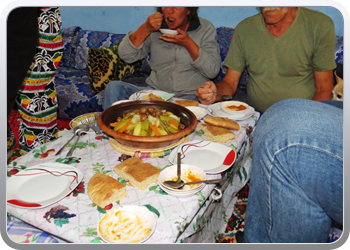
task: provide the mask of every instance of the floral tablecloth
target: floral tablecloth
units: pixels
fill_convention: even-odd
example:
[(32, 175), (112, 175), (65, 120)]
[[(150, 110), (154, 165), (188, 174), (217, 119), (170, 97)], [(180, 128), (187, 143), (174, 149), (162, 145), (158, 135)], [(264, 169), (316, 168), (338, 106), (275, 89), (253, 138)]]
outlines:
[[(232, 213), (235, 195), (249, 180), (251, 165), (251, 149), (252, 133), (260, 114), (256, 112), (249, 118), (239, 122), (241, 130), (235, 131), (235, 139), (223, 143), (237, 152), (237, 158), (233, 166), (223, 173), (207, 175), (207, 179), (223, 178), (222, 183), (215, 185), (206, 185), (204, 189), (195, 195), (187, 198), (179, 198), (171, 196), (163, 192), (156, 183), (150, 184), (146, 190), (140, 190), (132, 186), (126, 185), (127, 197), (113, 204), (114, 207), (126, 205), (134, 205), (145, 206), (157, 215), (157, 224), (155, 232), (145, 243), (206, 242), (214, 243), (220, 232), (224, 232), (227, 221)], [(107, 211), (96, 206), (88, 197), (86, 188), (89, 180), (95, 173), (99, 172), (110, 175), (123, 183), (127, 183), (117, 175), (112, 169), (123, 160), (124, 156), (110, 145), (109, 138), (105, 135), (100, 136), (90, 132), (82, 136), (77, 148), (71, 157), (65, 157), (68, 148), (56, 157), (55, 152), (65, 144), (72, 135), (73, 131), (69, 131), (57, 139), (47, 143), (16, 159), (9, 164), (7, 174), (9, 179), (19, 171), (28, 167), (41, 163), (57, 162), (71, 165), (77, 168), (85, 174), (82, 181), (73, 192), (63, 199), (49, 206), (38, 209), (26, 209), (7, 205), (8, 220), (15, 218), (25, 222), (55, 237), (62, 239), (67, 242), (82, 243), (100, 243), (104, 242), (97, 236), (97, 225), (99, 220)], [(168, 161), (168, 154), (162, 157), (150, 158), (143, 158), (143, 162), (148, 162), (160, 169), (173, 165)], [(190, 136), (190, 140), (208, 140), (198, 126)], [(11, 239), (11, 232), (8, 225), (8, 233)], [(222, 192), (222, 197), (217, 196)], [(56, 242), (49, 239), (48, 242)]]

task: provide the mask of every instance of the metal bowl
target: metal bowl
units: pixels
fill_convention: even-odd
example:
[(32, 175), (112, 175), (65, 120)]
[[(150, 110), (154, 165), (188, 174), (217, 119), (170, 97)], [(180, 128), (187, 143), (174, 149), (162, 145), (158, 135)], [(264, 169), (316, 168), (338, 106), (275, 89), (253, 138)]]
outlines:
[[(139, 100), (137, 101), (124, 102), (110, 107), (102, 112), (98, 119), (98, 124), (104, 132), (122, 144), (130, 147), (142, 149), (152, 149), (165, 147), (175, 143), (192, 132), (196, 128), (197, 122), (195, 114), (188, 109), (175, 103), (159, 101), (143, 101)], [(113, 130), (109, 125), (111, 123), (116, 121), (117, 117), (121, 117), (125, 114), (141, 108), (142, 107), (151, 107), (151, 106), (157, 109), (166, 110), (171, 112), (180, 118), (181, 123), (185, 125), (185, 129), (173, 134), (162, 136), (135, 136), (122, 133)]]

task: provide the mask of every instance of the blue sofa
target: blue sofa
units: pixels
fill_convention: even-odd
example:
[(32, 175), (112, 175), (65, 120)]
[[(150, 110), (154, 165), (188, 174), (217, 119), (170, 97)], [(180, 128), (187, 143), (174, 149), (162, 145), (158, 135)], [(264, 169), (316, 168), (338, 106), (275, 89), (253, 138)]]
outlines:
[[(120, 43), (125, 34), (117, 34), (108, 32), (88, 30), (83, 30), (81, 27), (75, 26), (62, 29), (64, 48), (63, 56), (55, 75), (58, 106), (58, 119), (65, 119), (69, 120), (86, 113), (103, 111), (104, 91), (94, 92), (89, 81), (87, 62), (89, 48), (109, 47)], [(219, 27), (217, 30), (217, 40), (220, 47), (221, 58), (223, 63), (226, 56), (234, 30), (233, 28), (225, 27)], [(143, 87), (146, 78), (150, 73), (149, 58), (146, 58), (140, 62), (140, 68), (132, 75), (123, 80)], [(335, 62), (343, 64), (343, 36), (336, 36), (336, 45)], [(247, 98), (245, 88), (249, 76), (245, 71), (241, 78), (238, 90), (235, 97), (241, 99)], [(218, 82), (224, 77), (226, 70), (222, 64), (219, 74), (213, 81)]]

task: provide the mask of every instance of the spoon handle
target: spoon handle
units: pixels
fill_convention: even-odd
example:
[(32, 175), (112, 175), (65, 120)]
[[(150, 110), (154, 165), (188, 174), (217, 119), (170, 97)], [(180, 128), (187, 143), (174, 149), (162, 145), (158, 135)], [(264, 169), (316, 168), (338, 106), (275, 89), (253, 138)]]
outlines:
[(197, 181), (184, 183), (184, 185), (198, 184), (199, 183), (211, 184), (220, 182), (222, 179), (212, 179), (214, 180), (209, 180)]
[(72, 141), (75, 136), (75, 134), (73, 134), (73, 136), (58, 150), (60, 151), (57, 151), (56, 155), (55, 153), (56, 156), (60, 154), (65, 147)]
[(179, 181), (181, 178), (181, 154), (180, 151), (177, 155), (177, 175)]
[(66, 156), (69, 157), (67, 156), (72, 156), (72, 154), (78, 142), (80, 137), (80, 133), (78, 133), (77, 138), (74, 144), (70, 149)]

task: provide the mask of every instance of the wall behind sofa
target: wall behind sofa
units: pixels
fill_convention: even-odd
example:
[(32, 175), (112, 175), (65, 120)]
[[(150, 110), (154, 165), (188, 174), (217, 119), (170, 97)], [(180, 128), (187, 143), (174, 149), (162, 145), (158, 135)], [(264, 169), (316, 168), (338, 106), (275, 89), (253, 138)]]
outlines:
[[(74, 26), (79, 26), (84, 29), (104, 31), (123, 34), (130, 30), (134, 30), (138, 28), (140, 24), (144, 22), (150, 14), (156, 11), (154, 7), (80, 7), (60, 7), (63, 28)], [(219, 27), (223, 26), (230, 27), (235, 27), (239, 22), (245, 18), (255, 14), (259, 11), (257, 7), (199, 7), (199, 14), (200, 16), (209, 20), (213, 23), (215, 27)], [(343, 35), (343, 27), (344, 27), (342, 15), (340, 11), (333, 7), (309, 7), (312, 9), (318, 10), (331, 17), (335, 25), (336, 31), (336, 35)]]

